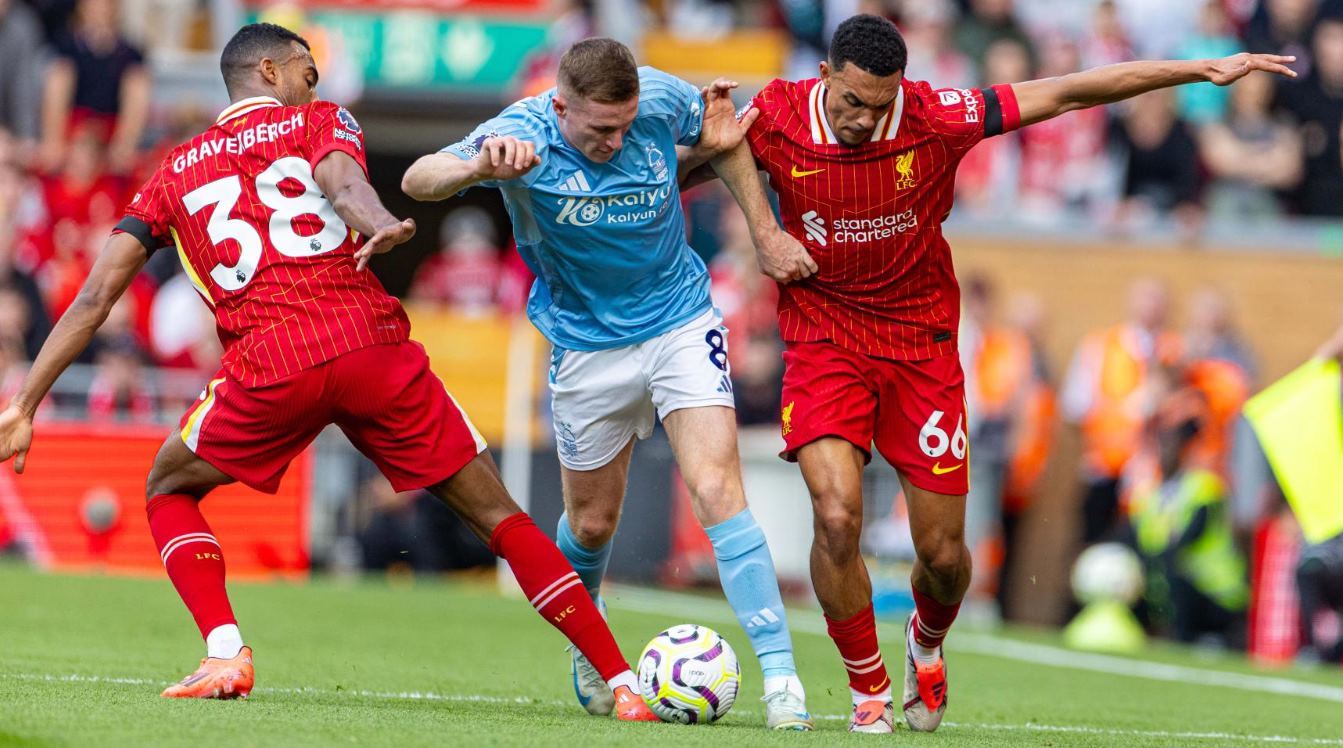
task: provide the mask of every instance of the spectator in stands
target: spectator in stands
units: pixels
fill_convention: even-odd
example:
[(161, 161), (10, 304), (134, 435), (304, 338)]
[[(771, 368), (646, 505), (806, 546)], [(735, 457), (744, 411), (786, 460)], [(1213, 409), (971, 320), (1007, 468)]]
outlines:
[(1013, 0), (970, 0), (970, 14), (958, 23), (955, 35), (956, 47), (977, 65), (982, 79), (989, 47), (996, 41), (1004, 38), (1014, 40), (1030, 53), (1034, 68), (1034, 51), (1032, 39), (1015, 17)]
[[(957, 213), (984, 219), (1002, 219), (1017, 215), (1021, 184), (1021, 138), (1028, 128), (983, 140), (966, 154), (957, 173), (955, 185), (957, 197)], [(984, 65), (984, 80), (990, 84), (1034, 79), (1028, 50), (1016, 40), (1003, 37), (989, 46)]]
[(120, 34), (117, 0), (78, 0), (70, 31), (59, 36), (55, 45), (58, 57), (47, 70), (42, 107), (42, 146), (41, 165), (48, 170), (56, 170), (65, 160), (70, 134), (82, 125), (91, 124), (108, 145), (109, 165), (113, 172), (124, 174), (132, 169), (147, 121), (150, 101), (150, 78), (140, 51), (128, 44)]
[(1301, 139), (1296, 129), (1286, 120), (1272, 110), (1273, 82), (1266, 76), (1252, 74), (1232, 85), (1230, 110), (1224, 122), (1211, 123), (1199, 133), (1200, 152), (1211, 179), (1207, 200), (1209, 214), (1216, 217), (1249, 218), (1281, 216), (1282, 210), (1277, 194), (1294, 188), (1303, 176), (1303, 156)]
[(1090, 333), (1082, 340), (1070, 366), (1060, 396), (1060, 409), (1066, 422), (1080, 427), (1083, 449), (1081, 468), (1083, 482), (1080, 501), (1084, 543), (1088, 545), (1113, 536), (1118, 526), (1119, 480), (1139, 448), (1144, 429), (1162, 393), (1169, 387), (1170, 372), (1181, 356), (1179, 337), (1168, 330), (1169, 296), (1164, 284), (1149, 278), (1135, 282), (1130, 292), (1128, 321)]
[(1343, 216), (1343, 153), (1340, 149), (1340, 129), (1343, 125), (1343, 18), (1325, 18), (1318, 23), (1314, 37), (1314, 65), (1306, 79), (1284, 84), (1280, 90), (1280, 102), (1295, 118), (1299, 125), (1302, 146), (1305, 154), (1304, 176), (1294, 196), (1297, 211), (1310, 216)]
[(0, 323), (0, 329), (11, 335), (19, 336), (19, 357), (31, 360), (36, 354), (50, 329), (50, 321), (37, 284), (33, 278), (15, 266), (17, 239), (16, 215), (23, 183), (22, 176), (14, 162), (15, 150), (7, 133), (0, 129), (0, 294), (5, 294), (11, 309), (6, 320)]
[[(1197, 31), (1186, 39), (1176, 51), (1177, 58), (1193, 60), (1228, 57), (1242, 51), (1243, 46), (1235, 36), (1221, 0), (1205, 0), (1199, 18)], [(1177, 88), (1180, 116), (1193, 125), (1200, 126), (1219, 121), (1226, 115), (1230, 94), (1227, 88), (1208, 83), (1200, 83)]]
[(959, 349), (966, 382), (968, 422), (965, 426), (974, 449), (966, 514), (966, 542), (981, 573), (973, 587), (983, 596), (1002, 594), (1007, 560), (1005, 551), (1016, 532), (1016, 520), (1025, 506), (1008, 507), (1007, 490), (1010, 474), (1022, 450), (1037, 449), (1030, 433), (1041, 425), (1033, 422), (1036, 417), (1038, 374), (1042, 368), (1033, 360), (1036, 352), (1027, 334), (1004, 323), (999, 314), (996, 287), (984, 276), (970, 275), (963, 281), (963, 310)]
[(1096, 5), (1089, 33), (1084, 36), (1081, 44), (1082, 68), (1089, 68), (1129, 61), (1135, 58), (1131, 42), (1118, 14), (1118, 10), (1113, 0), (1103, 0)]
[(416, 272), (409, 293), (413, 301), (446, 304), (459, 313), (474, 316), (486, 316), (496, 313), (503, 270), (502, 253), (497, 243), (496, 232), (492, 219), (482, 208), (464, 207), (451, 210), (440, 225), (438, 253), (427, 259)]
[(1196, 293), (1190, 305), (1189, 325), (1185, 333), (1184, 381), (1200, 393), (1207, 405), (1206, 419), (1198, 436), (1189, 447), (1190, 463), (1230, 478), (1229, 452), (1236, 421), (1255, 381), (1257, 368), (1253, 353), (1235, 328), (1228, 296), (1209, 287)]
[(1185, 333), (1184, 346), (1186, 359), (1191, 361), (1212, 360), (1226, 361), (1241, 370), (1250, 382), (1256, 381), (1258, 368), (1255, 354), (1236, 327), (1229, 297), (1223, 291), (1205, 287), (1194, 294), (1190, 303), (1188, 328)]
[(151, 389), (146, 384), (145, 360), (146, 354), (138, 339), (131, 332), (122, 332), (112, 335), (100, 335), (95, 358), (95, 371), (88, 390), (88, 418), (93, 421), (122, 421), (145, 422), (152, 421), (155, 414), (155, 404)]
[(1242, 648), (1244, 639), (1244, 616), (1249, 597), (1246, 563), (1235, 543), (1226, 501), (1227, 487), (1218, 475), (1198, 466), (1191, 456), (1192, 445), (1207, 422), (1206, 404), (1198, 391), (1185, 387), (1163, 398), (1153, 424), (1158, 473), (1144, 486), (1135, 487), (1131, 495), (1130, 515), (1139, 550), (1146, 559), (1156, 585), (1149, 584), (1148, 602), (1155, 618), (1168, 620), (1175, 640), (1189, 642), (1212, 637), (1225, 646)]
[(1181, 0), (1174, 2), (1167, 0), (1115, 0), (1118, 15), (1134, 48), (1137, 58), (1154, 59), (1170, 58), (1181, 43), (1195, 32), (1202, 0)]
[(1152, 224), (1159, 216), (1172, 213), (1182, 229), (1194, 230), (1201, 216), (1199, 203), (1201, 179), (1197, 144), (1187, 124), (1176, 115), (1174, 95), (1170, 88), (1144, 94), (1131, 100), (1125, 113), (1112, 129), (1112, 140), (1122, 153), (1123, 194), (1119, 222), (1122, 227), (1139, 227)]
[(1016, 618), (1013, 606), (1013, 565), (1020, 549), (1024, 516), (1042, 492), (1044, 475), (1055, 448), (1058, 413), (1057, 393), (1043, 343), (1045, 336), (1045, 309), (1041, 298), (1031, 294), (1019, 294), (1010, 301), (1007, 316), (1008, 330), (1024, 338), (1030, 361), (1030, 373), (1016, 408), (1009, 440), (1010, 448), (1002, 500), (1001, 518), (1003, 538), (1003, 554), (998, 585), (998, 602), (1003, 616), (1009, 619)]
[(1320, 0), (1261, 0), (1246, 30), (1246, 48), (1253, 52), (1295, 55), (1298, 59), (1294, 67), (1300, 74), (1310, 70), (1311, 50), (1310, 38), (1311, 30), (1320, 6)]
[(125, 179), (106, 173), (107, 151), (94, 123), (85, 123), (76, 130), (59, 173), (43, 176), (41, 180), (44, 216), (34, 227), (36, 233), (30, 240), (37, 246), (38, 276), (53, 319), (58, 319), (73, 301), (101, 247), (103, 240), (119, 218), (126, 199)]
[(41, 68), (44, 61), (44, 39), (39, 19), (34, 12), (19, 0), (0, 0), (0, 129), (8, 130), (24, 142), (23, 153), (32, 153), (31, 144), (36, 143), (39, 136), (39, 119), (41, 96)]
[(978, 71), (974, 64), (951, 43), (950, 31), (956, 20), (956, 9), (950, 0), (919, 0), (904, 3), (900, 27), (908, 46), (909, 54), (906, 70), (911, 79), (931, 81), (935, 87), (970, 88), (978, 83)]
[[(1070, 112), (1021, 130), (1022, 176), (1017, 215), (1029, 221), (1048, 222), (1069, 211), (1085, 213), (1094, 212), (1103, 202), (1112, 203), (1113, 170), (1106, 148), (1108, 121), (1105, 107), (1094, 107)], [(1053, 33), (1039, 43), (1041, 66), (1038, 77), (1063, 76), (1081, 69), (1080, 49), (1071, 39)]]

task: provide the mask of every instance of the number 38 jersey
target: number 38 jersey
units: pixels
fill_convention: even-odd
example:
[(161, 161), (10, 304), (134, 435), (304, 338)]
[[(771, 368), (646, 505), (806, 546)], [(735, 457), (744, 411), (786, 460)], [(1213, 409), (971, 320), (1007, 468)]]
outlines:
[(172, 150), (135, 196), (117, 230), (135, 235), (148, 247), (175, 246), (183, 267), (205, 302), (212, 307), (224, 353), (221, 361), (227, 374), (246, 386), (264, 385), (358, 349), (377, 344), (402, 342), (408, 337), (409, 323), (400, 305), (369, 271), (358, 272), (352, 255), (359, 245), (357, 234), (342, 221), (312, 176), (317, 163), (336, 150), (348, 154), (367, 170), (361, 128), (349, 112), (332, 103), (320, 101), (292, 108), (268, 97), (238, 101), (222, 113), (212, 128)]

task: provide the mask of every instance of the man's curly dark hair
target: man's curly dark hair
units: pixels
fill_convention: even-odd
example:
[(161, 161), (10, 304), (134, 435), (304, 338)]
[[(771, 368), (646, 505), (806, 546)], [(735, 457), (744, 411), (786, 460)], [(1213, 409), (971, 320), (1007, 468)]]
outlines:
[(908, 57), (907, 47), (900, 32), (891, 21), (875, 15), (863, 14), (848, 18), (839, 25), (832, 38), (829, 53), (829, 63), (836, 72), (851, 62), (872, 75), (883, 77), (905, 71)]

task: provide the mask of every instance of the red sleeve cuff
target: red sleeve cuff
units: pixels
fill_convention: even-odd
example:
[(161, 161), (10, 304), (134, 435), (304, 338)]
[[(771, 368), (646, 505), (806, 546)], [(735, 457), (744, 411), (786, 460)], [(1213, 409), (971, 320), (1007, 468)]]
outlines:
[(362, 153), (351, 144), (344, 141), (334, 140), (319, 147), (311, 156), (309, 160), (310, 165), (315, 171), (318, 165), (326, 156), (335, 151), (339, 151), (348, 155), (356, 161), (364, 172), (366, 179), (369, 177), (366, 163)]
[(996, 94), (999, 101), (1002, 119), (1002, 133), (1010, 132), (1019, 128), (1021, 123), (1019, 107), (1012, 84), (998, 84), (991, 87)]

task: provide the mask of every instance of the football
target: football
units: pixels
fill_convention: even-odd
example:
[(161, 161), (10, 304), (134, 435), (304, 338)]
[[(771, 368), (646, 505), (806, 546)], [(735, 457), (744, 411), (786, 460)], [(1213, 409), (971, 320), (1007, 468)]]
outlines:
[(737, 656), (727, 641), (714, 630), (694, 624), (681, 624), (659, 633), (648, 643), (639, 659), (638, 673), (641, 693), (653, 712), (665, 721), (686, 724), (711, 723), (727, 713), (735, 701), (740, 682), (740, 666)]
[(1073, 568), (1071, 578), (1072, 589), (1078, 600), (1084, 604), (1105, 600), (1113, 600), (1132, 605), (1142, 593), (1145, 581), (1142, 563), (1135, 552), (1123, 544), (1108, 541), (1089, 547), (1078, 558)]

